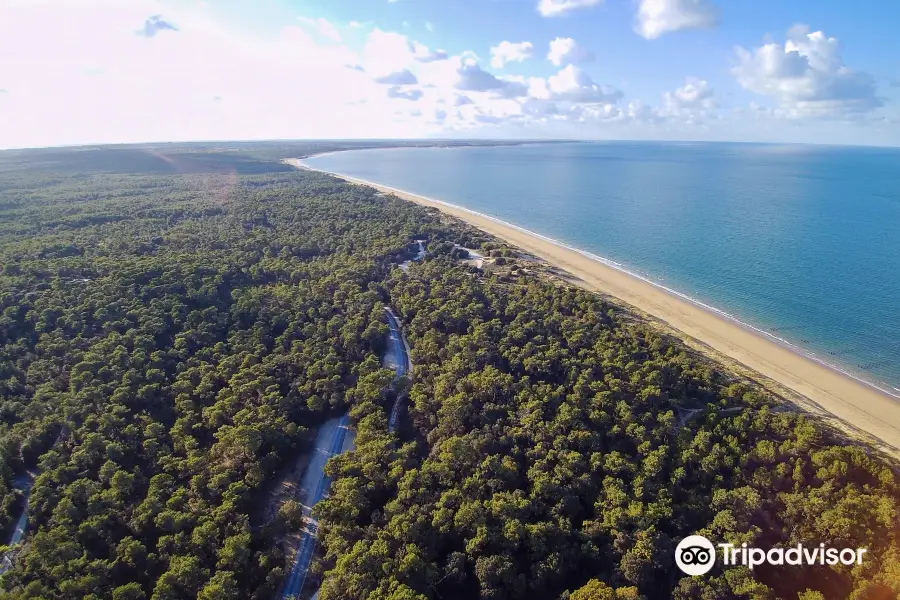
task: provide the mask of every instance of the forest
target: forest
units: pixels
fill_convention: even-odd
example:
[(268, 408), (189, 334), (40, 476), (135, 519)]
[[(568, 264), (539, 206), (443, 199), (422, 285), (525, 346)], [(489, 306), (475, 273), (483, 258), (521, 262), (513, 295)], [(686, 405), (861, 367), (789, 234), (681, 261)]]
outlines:
[[(339, 146), (276, 144), (91, 148), (0, 152), (0, 541), (7, 540), (26, 500), (14, 482), (27, 472), (34, 475), (24, 542), (7, 550), (13, 566), (0, 578), (3, 599), (220, 600), (277, 598), (294, 550), (288, 540), (302, 525), (289, 503), (266, 512), (275, 480), (309, 449), (319, 424), (349, 410), (357, 448), (328, 461), (332, 493), (315, 507), (321, 545), (314, 569), (322, 600), (513, 600), (717, 599), (886, 600), (900, 597), (900, 479), (896, 465), (865, 446), (843, 438), (751, 381), (744, 380), (609, 301), (551, 278), (516, 249), (438, 213), (323, 174), (289, 168), (279, 160)], [(864, 564), (851, 566), (716, 567), (705, 577), (684, 576), (674, 565), (674, 545), (695, 532), (716, 540), (767, 548), (800, 544), (868, 548)], [(385, 303), (400, 316), (412, 351), (413, 373), (399, 384), (406, 406), (397, 432), (387, 430), (394, 376), (378, 360), (386, 339)], [(503, 259), (483, 271), (458, 259), (457, 243)], [(413, 253), (414, 239), (427, 239), (428, 256), (405, 271), (395, 266)]]

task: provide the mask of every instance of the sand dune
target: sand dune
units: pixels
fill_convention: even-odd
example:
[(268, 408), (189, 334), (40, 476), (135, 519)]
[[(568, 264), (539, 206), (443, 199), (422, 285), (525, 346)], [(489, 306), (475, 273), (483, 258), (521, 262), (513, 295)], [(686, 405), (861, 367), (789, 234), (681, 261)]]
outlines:
[[(688, 343), (739, 369), (806, 410), (813, 412), (832, 424), (867, 440), (882, 450), (896, 456), (900, 455), (900, 399), (790, 349), (739, 323), (628, 273), (593, 259), (580, 252), (496, 219), (457, 206), (366, 181), (338, 175), (348, 181), (365, 184), (409, 201), (441, 210), (530, 253), (571, 274), (584, 286), (659, 321)], [(297, 166), (307, 168), (299, 161), (290, 161)]]

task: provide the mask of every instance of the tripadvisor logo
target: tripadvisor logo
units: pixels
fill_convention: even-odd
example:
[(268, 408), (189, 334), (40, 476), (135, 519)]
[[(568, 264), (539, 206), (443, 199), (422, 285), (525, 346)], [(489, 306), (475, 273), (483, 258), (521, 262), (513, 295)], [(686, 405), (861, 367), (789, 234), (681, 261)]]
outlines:
[[(745, 543), (738, 547), (734, 544), (720, 543), (716, 545), (721, 549), (722, 565), (727, 566), (743, 565), (751, 569), (762, 564), (775, 565), (848, 565), (861, 565), (867, 549), (835, 548), (826, 548), (824, 544), (807, 548), (802, 544), (789, 548), (772, 548), (767, 551), (759, 548), (750, 547)], [(716, 561), (715, 545), (707, 538), (699, 535), (685, 537), (677, 546), (675, 552), (676, 565), (686, 574), (694, 576), (706, 574), (712, 569)]]
[(677, 566), (685, 573), (693, 576), (705, 574), (711, 570), (715, 563), (715, 549), (712, 543), (706, 537), (698, 535), (693, 535), (685, 538), (676, 546), (675, 557)]

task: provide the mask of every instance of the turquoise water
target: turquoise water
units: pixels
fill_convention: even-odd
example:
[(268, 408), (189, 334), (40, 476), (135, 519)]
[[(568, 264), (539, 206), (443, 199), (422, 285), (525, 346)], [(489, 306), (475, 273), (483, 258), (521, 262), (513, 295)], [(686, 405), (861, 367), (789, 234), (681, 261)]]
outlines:
[(628, 269), (707, 304), (897, 394), (900, 389), (900, 149), (739, 144), (605, 142), (475, 148), (417, 148), (350, 151), (307, 159), (311, 167), (365, 179), (480, 211), (624, 265)]

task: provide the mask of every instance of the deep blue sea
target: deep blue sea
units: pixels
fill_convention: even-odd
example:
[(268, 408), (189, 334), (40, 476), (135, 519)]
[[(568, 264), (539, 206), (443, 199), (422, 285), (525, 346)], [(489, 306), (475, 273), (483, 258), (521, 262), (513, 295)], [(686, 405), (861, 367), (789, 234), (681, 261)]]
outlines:
[(626, 268), (725, 312), (804, 349), (822, 359), (898, 394), (900, 386), (900, 149), (712, 143), (593, 142), (492, 147), (379, 149), (333, 153), (306, 160), (311, 167), (368, 180), (476, 210), (622, 264)]

